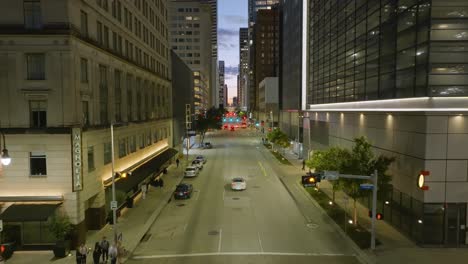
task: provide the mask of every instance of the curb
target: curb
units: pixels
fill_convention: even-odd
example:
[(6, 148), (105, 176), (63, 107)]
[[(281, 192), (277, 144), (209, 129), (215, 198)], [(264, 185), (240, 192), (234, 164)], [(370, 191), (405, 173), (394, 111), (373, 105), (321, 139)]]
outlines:
[[(159, 205), (145, 223), (143, 229), (138, 233), (136, 243), (130, 247), (127, 248), (128, 253), (126, 257), (121, 260), (123, 264), (124, 263), (129, 259), (130, 255), (132, 255), (134, 251), (140, 242), (140, 241), (154, 223), (164, 208), (166, 207), (172, 196), (172, 192), (168, 192), (163, 198)], [(183, 179), (185, 177), (178, 175), (179, 179), (175, 181), (180, 183)]]
[[(348, 243), (353, 249), (356, 253), (356, 257), (361, 263), (366, 264), (373, 264), (377, 262), (371, 259), (363, 250), (359, 248), (355, 242), (348, 236), (344, 232), (336, 223), (333, 219), (331, 219), (326, 212), (310, 195), (304, 188), (299, 188), (318, 209), (322, 214), (326, 216), (331, 224), (338, 232)], [(289, 187), (284, 181), (281, 177), (277, 177), (283, 185), (294, 201), (296, 205), (300, 211), (302, 215), (304, 215), (298, 201)], [(293, 167), (297, 167), (291, 161)], [(286, 156), (285, 158), (289, 160)], [(277, 157), (272, 157), (275, 158)]]

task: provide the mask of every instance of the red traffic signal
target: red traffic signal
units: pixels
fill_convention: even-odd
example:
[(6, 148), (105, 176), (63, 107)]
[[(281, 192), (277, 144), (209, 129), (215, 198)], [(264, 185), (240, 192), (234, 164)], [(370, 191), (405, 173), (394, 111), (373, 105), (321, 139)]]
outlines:
[[(383, 220), (383, 214), (381, 213), (376, 213), (376, 220)], [(372, 218), (372, 212), (373, 211), (369, 210), (369, 217)]]

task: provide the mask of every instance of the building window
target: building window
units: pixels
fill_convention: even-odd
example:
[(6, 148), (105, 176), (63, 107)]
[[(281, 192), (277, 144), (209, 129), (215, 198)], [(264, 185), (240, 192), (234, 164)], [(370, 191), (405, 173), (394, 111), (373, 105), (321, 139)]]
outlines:
[(145, 134), (143, 133), (140, 137), (140, 143), (139, 148), (141, 149), (145, 148)]
[(123, 138), (119, 140), (119, 158), (121, 158), (127, 155), (127, 140), (128, 142), (127, 138)]
[(103, 45), (107, 48), (109, 48), (109, 28), (106, 26), (104, 26), (103, 37)]
[(101, 124), (107, 124), (108, 120), (108, 97), (107, 76), (107, 67), (100, 65), (99, 68), (99, 74), (100, 78), (99, 83), (99, 92), (100, 112), (100, 120)]
[(42, 26), (41, 13), (41, 6), (40, 8), (41, 2), (38, 0), (26, 0), (23, 5), (24, 11), (24, 23), (26, 28), (31, 29), (37, 29), (41, 27)]
[(47, 105), (46, 101), (31, 101), (29, 102), (30, 112), (30, 126), (33, 128), (45, 128), (47, 125)]
[(81, 63), (80, 61), (81, 66), (81, 70), (80, 75), (81, 73), (81, 78), (80, 78), (82, 83), (87, 83), (88, 81), (88, 63), (87, 59), (83, 58), (81, 58)]
[(88, 126), (90, 125), (89, 114), (89, 105), (88, 101), (82, 101), (82, 123), (84, 126)]
[(102, 23), (98, 21), (97, 24), (97, 40), (99, 44), (103, 44), (103, 40)]
[(33, 176), (45, 176), (47, 175), (46, 156), (44, 152), (30, 152), (30, 175)]
[(94, 147), (92, 146), (90, 147), (88, 147), (87, 157), (88, 163), (88, 172), (90, 172), (95, 170), (94, 155)]
[(122, 100), (121, 81), (121, 73), (119, 70), (115, 70), (114, 75), (114, 88), (115, 108), (115, 120), (118, 122), (122, 121), (121, 108)]
[(86, 37), (88, 36), (88, 22), (87, 13), (86, 13), (83, 11), (81, 11), (81, 16), (80, 14), (81, 22), (81, 34)]
[(112, 161), (112, 151), (111, 142), (106, 142), (108, 143), (104, 143), (104, 166)]
[(130, 138), (129, 147), (130, 153), (132, 153), (136, 152), (136, 137), (135, 135)]
[(26, 54), (27, 72), (27, 79), (30, 80), (45, 80), (45, 55), (43, 54)]

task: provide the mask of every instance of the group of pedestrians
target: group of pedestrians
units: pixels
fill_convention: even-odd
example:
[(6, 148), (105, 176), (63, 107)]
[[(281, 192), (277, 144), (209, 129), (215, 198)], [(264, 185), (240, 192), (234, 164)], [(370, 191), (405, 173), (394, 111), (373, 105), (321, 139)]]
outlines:
[[(118, 247), (115, 243), (111, 245), (107, 240), (105, 235), (100, 242), (96, 242), (92, 254), (93, 263), (96, 264), (107, 263), (108, 260), (110, 260), (110, 264), (116, 264), (118, 257)], [(84, 243), (79, 246), (76, 252), (76, 258), (77, 264), (86, 264), (87, 259), (89, 252), (89, 250)], [(102, 256), (102, 262), (100, 260)]]

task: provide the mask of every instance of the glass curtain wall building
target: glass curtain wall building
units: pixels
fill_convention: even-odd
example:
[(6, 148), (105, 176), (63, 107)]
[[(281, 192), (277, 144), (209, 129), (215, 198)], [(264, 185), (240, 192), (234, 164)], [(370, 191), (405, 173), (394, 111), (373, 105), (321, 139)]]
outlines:
[[(466, 135), (467, 131), (459, 128), (465, 119), (468, 90), (468, 0), (310, 0), (308, 8), (309, 17), (308, 40), (309, 59), (308, 66), (307, 109), (309, 113), (305, 120), (310, 142), (319, 141), (317, 135), (327, 135), (318, 145), (345, 145), (356, 136), (363, 135), (369, 137), (377, 150), (398, 157), (392, 172), (394, 189), (379, 201), (379, 210), (385, 214), (384, 219), (421, 244), (459, 246), (468, 242), (466, 229), (467, 219), (466, 200), (464, 193), (468, 193), (467, 177), (464, 169), (455, 164), (467, 162), (468, 156), (459, 151), (468, 147), (468, 142), (457, 139), (461, 134)], [(420, 170), (427, 168), (432, 172), (427, 179), (428, 191), (422, 191), (416, 187), (416, 177)], [(423, 101), (428, 103), (420, 110), (406, 110)], [(457, 110), (450, 108), (452, 102), (463, 102)], [(445, 109), (431, 102), (446, 102)], [(386, 105), (393, 105), (387, 112)]]

